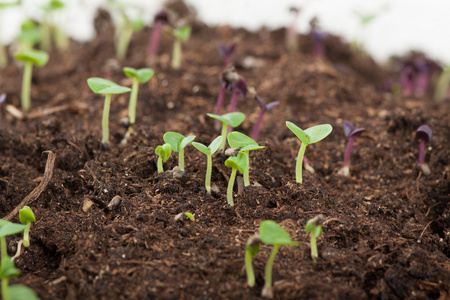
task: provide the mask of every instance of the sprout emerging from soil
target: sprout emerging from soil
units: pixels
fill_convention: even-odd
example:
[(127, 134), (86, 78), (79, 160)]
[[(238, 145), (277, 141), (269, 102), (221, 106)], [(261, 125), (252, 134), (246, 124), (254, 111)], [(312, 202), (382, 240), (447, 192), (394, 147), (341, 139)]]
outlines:
[(164, 25), (168, 23), (168, 15), (166, 11), (163, 10), (159, 12), (154, 16), (154, 21), (153, 28), (149, 43), (148, 50), (148, 63), (149, 65), (153, 65), (156, 59), (161, 35), (163, 26)]
[(123, 70), (125, 74), (128, 78), (133, 78), (133, 82), (130, 95), (129, 104), (128, 114), (129, 122), (128, 132), (133, 132), (133, 128), (135, 123), (136, 110), (138, 90), (139, 88), (139, 83), (145, 83), (149, 81), (153, 77), (154, 73), (153, 69), (148, 68), (136, 69), (128, 67), (124, 67)]
[(272, 279), (272, 273), (273, 265), (275, 258), (280, 246), (284, 245), (291, 246), (297, 246), (300, 244), (298, 242), (292, 241), (290, 236), (283, 228), (279, 226), (276, 222), (266, 220), (261, 222), (260, 227), (260, 237), (262, 242), (269, 245), (273, 245), (272, 250), (266, 264), (265, 271), (265, 283), (264, 287), (262, 291), (262, 297), (271, 299), (273, 298)]
[(222, 72), (222, 76), (220, 80), (220, 91), (218, 96), (214, 113), (217, 115), (220, 115), (223, 104), (224, 96), (225, 98), (226, 88), (230, 86), (240, 78), (239, 74), (236, 72), (234, 67), (230, 66)]
[(234, 128), (238, 126), (243, 122), (245, 118), (245, 114), (244, 114), (240, 112), (233, 112), (231, 113), (227, 113), (220, 116), (215, 114), (207, 113), (207, 117), (208, 116), (221, 122), (222, 122), (222, 127), (221, 136), (223, 137), (222, 142), (219, 148), (220, 152), (224, 152), (226, 143), (227, 133), (227, 125), (228, 125)]
[(172, 149), (174, 152), (178, 152), (179, 156), (179, 160), (178, 158), (179, 163), (178, 165), (180, 169), (180, 171), (184, 172), (185, 171), (184, 164), (184, 148), (195, 139), (196, 136), (189, 136), (185, 137), (185, 136), (179, 133), (175, 132), (166, 132), (163, 137), (163, 140), (167, 143), (171, 145)]
[(47, 53), (43, 51), (37, 50), (30, 50), (28, 51), (24, 51), (17, 53), (14, 55), (17, 60), (24, 62), (24, 71), (22, 84), (21, 101), (21, 106), (24, 111), (28, 111), (31, 105), (30, 102), (30, 90), (32, 75), (32, 71), (33, 65), (40, 67), (44, 66), (48, 61), (49, 57)]
[(238, 95), (242, 95), (240, 96), (245, 97), (247, 93), (247, 87), (245, 79), (241, 76), (237, 81), (232, 83), (231, 88), (232, 92), (233, 92), (231, 101), (230, 103), (229, 112), (234, 112), (236, 108), (237, 100)]
[(125, 59), (130, 42), (134, 32), (139, 31), (143, 29), (145, 25), (145, 23), (141, 17), (137, 17), (133, 19), (131, 19), (127, 16), (123, 10), (121, 12), (122, 16), (120, 21), (116, 25), (115, 29), (116, 47), (116, 55), (119, 60)]
[(420, 144), (419, 148), (418, 165), (421, 169), (425, 175), (430, 175), (431, 173), (429, 166), (425, 162), (425, 143), (429, 142), (432, 136), (432, 132), (431, 128), (427, 125), (422, 125), (416, 130), (416, 134), (415, 136), (417, 140), (418, 140)]
[(249, 173), (249, 168), (250, 164), (249, 159), (249, 151), (261, 149), (265, 148), (265, 146), (259, 146), (256, 141), (246, 135), (239, 132), (233, 132), (228, 134), (227, 139), (229, 144), (231, 148), (239, 149), (246, 154), (247, 158), (247, 168), (243, 174), (244, 182), (244, 186), (250, 186)]
[(205, 187), (207, 191), (208, 194), (211, 194), (211, 184), (212, 162), (212, 156), (219, 148), (222, 142), (223, 138), (222, 136), (218, 136), (208, 147), (203, 144), (196, 142), (192, 143), (195, 148), (204, 154), (207, 155), (207, 167), (205, 181)]
[(435, 100), (440, 101), (444, 101), (448, 96), (450, 81), (450, 65), (445, 65), (447, 66), (444, 66), (442, 71), (438, 79), (434, 95)]
[(30, 244), (29, 239), (29, 232), (31, 227), (31, 223), (36, 221), (36, 219), (33, 212), (29, 206), (26, 206), (19, 210), (19, 217), (20, 223), (25, 224), (26, 226), (24, 230), (24, 234), (23, 243), (24, 247), (29, 247)]
[(262, 122), (263, 117), (265, 113), (273, 108), (278, 105), (279, 105), (279, 101), (269, 102), (271, 103), (265, 104), (265, 103), (260, 97), (256, 95), (255, 98), (258, 102), (261, 108), (261, 111), (255, 124), (252, 132), (251, 137), (252, 139), (256, 140), (258, 135), (260, 126)]
[(232, 156), (228, 158), (225, 162), (225, 165), (232, 168), (232, 172), (229, 179), (227, 190), (227, 199), (228, 203), (230, 206), (234, 206), (233, 195), (233, 189), (237, 171), (238, 171), (243, 174), (248, 167), (248, 159), (247, 155), (243, 152), (239, 152), (237, 156)]
[(233, 56), (236, 46), (237, 42), (234, 42), (229, 45), (225, 45), (224, 43), (220, 42), (219, 42), (218, 46), (218, 50), (220, 55), (223, 59), (224, 63), (224, 69), (228, 67), (230, 65), (232, 54)]
[(299, 138), (302, 143), (298, 155), (296, 165), (296, 182), (302, 183), (302, 164), (304, 155), (306, 148), (309, 144), (312, 144), (320, 141), (329, 135), (332, 131), (332, 126), (329, 124), (323, 124), (314, 126), (309, 128), (304, 131), (294, 124), (292, 122), (286, 121), (286, 126)]
[(247, 277), (247, 282), (249, 287), (253, 287), (255, 284), (255, 277), (253, 268), (252, 263), (252, 258), (256, 257), (257, 252), (258, 252), (260, 247), (261, 239), (259, 234), (255, 234), (249, 238), (246, 244), (245, 260), (245, 264)]
[(111, 81), (101, 78), (95, 77), (87, 78), (87, 82), (92, 91), (97, 94), (105, 94), (105, 100), (103, 113), (102, 124), (102, 144), (105, 149), (109, 149), (109, 127), (108, 127), (110, 107), (111, 97), (112, 94), (121, 94), (132, 91), (130, 88), (121, 86)]
[(41, 37), (41, 30), (37, 25), (32, 19), (27, 19), (22, 23), (21, 27), (21, 31), (17, 39), (18, 39), (19, 46), (18, 47), (20, 51), (32, 50), (34, 46), (35, 45), (40, 41)]
[(316, 216), (308, 221), (305, 227), (306, 232), (311, 233), (310, 248), (311, 246), (311, 257), (315, 262), (318, 257), (318, 252), (317, 248), (316, 239), (317, 238), (322, 234), (322, 225), (325, 219), (323, 215), (322, 216), (321, 214)]
[(163, 173), (164, 171), (163, 166), (163, 162), (166, 162), (169, 158), (171, 154), (172, 150), (172, 148), (170, 144), (166, 143), (165, 144), (157, 146), (157, 147), (155, 150), (155, 152), (158, 156), (157, 165), (157, 169), (158, 173)]
[(321, 30), (318, 24), (318, 20), (315, 16), (310, 22), (310, 31), (309, 35), (312, 41), (314, 46), (313, 50), (313, 54), (314, 58), (318, 60), (322, 60), (324, 58), (325, 54), (325, 42), (328, 35), (327, 33)]
[(193, 214), (189, 212), (184, 212), (177, 214), (174, 219), (176, 220), (174, 221), (181, 221), (188, 220), (192, 222), (195, 222), (195, 218)]
[(178, 70), (181, 68), (182, 48), (182, 43), (186, 43), (189, 38), (191, 33), (191, 26), (187, 25), (184, 26), (180, 28), (173, 28), (167, 27), (169, 26), (164, 27), (164, 32), (175, 39), (174, 40), (172, 58), (171, 64), (173, 69)]
[(338, 172), (338, 174), (348, 177), (350, 176), (350, 156), (352, 148), (354, 141), (354, 139), (362, 134), (365, 130), (365, 128), (361, 128), (355, 129), (352, 123), (348, 121), (344, 121), (343, 124), (344, 129), (344, 133), (346, 137), (348, 140), (348, 142), (344, 157), (344, 162), (343, 166)]

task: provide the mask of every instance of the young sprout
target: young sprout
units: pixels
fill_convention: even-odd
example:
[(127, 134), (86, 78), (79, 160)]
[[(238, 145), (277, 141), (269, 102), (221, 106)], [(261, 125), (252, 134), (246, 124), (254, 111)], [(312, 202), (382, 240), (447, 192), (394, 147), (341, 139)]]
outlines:
[(322, 234), (322, 225), (325, 219), (323, 215), (322, 216), (321, 214), (316, 216), (308, 221), (305, 227), (306, 232), (311, 233), (310, 248), (311, 246), (311, 257), (315, 262), (318, 257), (318, 252), (317, 248), (316, 239), (317, 238)]
[(247, 169), (245, 169), (243, 174), (244, 182), (244, 186), (250, 186), (249, 173), (249, 168), (250, 164), (249, 159), (249, 151), (261, 149), (265, 148), (265, 146), (259, 146), (256, 141), (246, 135), (239, 132), (230, 132), (227, 137), (228, 143), (231, 147), (236, 149), (240, 148), (240, 150), (246, 154), (247, 158)]
[(220, 91), (218, 96), (214, 113), (217, 115), (220, 115), (223, 104), (224, 96), (225, 98), (226, 88), (230, 86), (240, 78), (239, 74), (236, 72), (234, 67), (230, 66), (222, 72), (222, 76), (220, 80)]
[(116, 25), (115, 37), (116, 41), (116, 55), (119, 60), (125, 59), (127, 52), (132, 36), (135, 31), (140, 31), (145, 27), (145, 23), (141, 17), (138, 17), (131, 19), (127, 16), (123, 10), (121, 12), (122, 17), (120, 21)]
[(432, 136), (432, 132), (431, 128), (427, 125), (421, 125), (416, 131), (416, 136), (415, 134), (416, 139), (420, 142), (419, 150), (418, 165), (421, 169), (423, 171), (424, 175), (430, 175), (431, 173), (429, 166), (425, 162), (425, 143), (429, 142)]
[(166, 11), (163, 10), (159, 12), (154, 16), (154, 21), (153, 28), (149, 43), (148, 50), (148, 61), (149, 65), (153, 65), (156, 59), (163, 25), (168, 23), (168, 15)]
[(233, 56), (236, 46), (237, 42), (234, 42), (229, 45), (228, 46), (221, 42), (218, 43), (218, 48), (220, 56), (223, 58), (224, 64), (224, 69), (225, 69), (230, 65), (232, 54)]
[(30, 242), (29, 241), (29, 233), (32, 221), (34, 223), (36, 219), (33, 212), (29, 206), (26, 206), (19, 210), (19, 217), (20, 223), (25, 224), (26, 226), (24, 230), (24, 234), (23, 243), (24, 247), (29, 247)]
[(259, 234), (253, 234), (248, 240), (246, 244), (245, 260), (245, 264), (247, 277), (247, 282), (249, 287), (253, 287), (255, 284), (255, 277), (253, 268), (252, 263), (252, 258), (256, 257), (257, 252), (259, 251), (261, 240), (261, 238)]
[(222, 136), (218, 136), (208, 147), (203, 144), (197, 142), (193, 142), (192, 145), (198, 150), (204, 154), (207, 155), (207, 166), (205, 182), (205, 187), (207, 191), (208, 194), (211, 194), (211, 184), (212, 162), (212, 156), (219, 148), (222, 142), (223, 138)]
[(30, 102), (30, 90), (32, 75), (32, 69), (33, 65), (40, 67), (44, 66), (48, 61), (49, 57), (47, 53), (43, 51), (37, 50), (30, 50), (28, 51), (24, 51), (17, 53), (14, 55), (17, 60), (24, 62), (24, 71), (22, 84), (21, 101), (21, 106), (24, 111), (28, 111), (31, 105)]
[(233, 92), (231, 101), (230, 103), (229, 112), (234, 112), (236, 108), (237, 100), (237, 96), (240, 95), (243, 97), (245, 97), (248, 91), (244, 77), (241, 76), (237, 81), (232, 83), (231, 88), (232, 92)]
[(349, 171), (350, 163), (350, 156), (352, 148), (354, 141), (354, 139), (362, 134), (365, 130), (365, 128), (361, 128), (355, 129), (352, 123), (348, 121), (344, 121), (343, 124), (344, 129), (344, 133), (346, 137), (348, 140), (348, 142), (344, 157), (344, 162), (343, 166), (338, 172), (338, 174), (348, 177), (350, 176), (350, 169)]
[(21, 31), (17, 39), (18, 39), (19, 46), (18, 47), (20, 51), (32, 50), (35, 44), (36, 44), (40, 41), (41, 37), (41, 30), (37, 25), (32, 19), (27, 19), (22, 23), (21, 27)]
[(44, 12), (44, 16), (41, 25), (41, 37), (40, 41), (41, 49), (47, 51), (51, 51), (51, 42), (52, 28), (54, 31), (54, 36), (56, 45), (59, 50), (63, 50), (67, 49), (68, 45), (68, 41), (67, 37), (61, 29), (57, 26), (52, 26), (49, 20), (54, 13), (63, 9), (65, 5), (62, 1), (58, 0), (50, 0), (46, 5), (42, 7)]
[(302, 164), (304, 155), (306, 148), (309, 144), (312, 144), (320, 141), (329, 135), (332, 131), (332, 126), (329, 124), (323, 124), (314, 126), (309, 128), (304, 131), (294, 124), (292, 122), (286, 121), (286, 126), (299, 138), (302, 143), (297, 157), (296, 168), (296, 182), (302, 183)]
[(178, 70), (181, 68), (182, 47), (182, 43), (186, 43), (189, 38), (191, 33), (191, 26), (187, 25), (184, 26), (180, 28), (175, 28), (165, 27), (163, 31), (174, 38), (174, 40), (172, 58), (171, 64), (173, 69)]
[(97, 94), (105, 94), (105, 98), (103, 114), (102, 123), (102, 144), (105, 149), (109, 149), (109, 127), (108, 127), (111, 96), (113, 94), (121, 94), (132, 91), (130, 88), (121, 86), (111, 81), (101, 78), (95, 77), (87, 78), (87, 82), (92, 91)]
[(300, 244), (298, 242), (292, 241), (290, 235), (281, 227), (277, 223), (273, 221), (266, 220), (261, 222), (260, 227), (260, 237), (262, 242), (269, 245), (273, 245), (272, 250), (266, 264), (265, 271), (265, 283), (264, 287), (262, 291), (262, 297), (267, 298), (273, 298), (272, 281), (272, 273), (273, 265), (275, 258), (280, 246), (284, 245), (291, 246), (297, 246)]
[(188, 220), (192, 222), (195, 222), (195, 217), (192, 213), (188, 212), (184, 212), (177, 214), (174, 219), (176, 220), (174, 221), (181, 221)]
[(232, 168), (232, 172), (230, 177), (229, 180), (227, 190), (227, 199), (228, 203), (230, 206), (234, 206), (233, 195), (233, 189), (237, 171), (238, 171), (243, 174), (248, 167), (248, 159), (247, 155), (243, 152), (239, 152), (237, 156), (232, 156), (228, 158), (225, 162), (225, 165)]
[(309, 161), (305, 155), (303, 158), (303, 166), (309, 173), (313, 174), (315, 173), (315, 169), (309, 164)]
[(155, 148), (155, 153), (159, 156), (157, 162), (157, 167), (158, 173), (160, 173), (164, 172), (163, 167), (163, 162), (166, 162), (169, 158), (171, 154), (172, 150), (172, 148), (170, 144), (166, 143), (165, 144), (157, 146), (156, 150)]
[(189, 136), (185, 137), (185, 136), (179, 133), (175, 132), (166, 132), (163, 137), (163, 140), (167, 143), (171, 145), (173, 151), (179, 153), (179, 163), (178, 165), (180, 169), (180, 171), (184, 172), (185, 171), (184, 164), (184, 148), (195, 139), (196, 136)]
[(138, 90), (139, 90), (139, 83), (145, 83), (149, 81), (153, 77), (154, 73), (153, 69), (148, 68), (136, 69), (128, 67), (124, 67), (123, 70), (125, 74), (128, 78), (133, 78), (133, 82), (130, 95), (129, 104), (128, 114), (129, 120), (128, 119), (129, 124), (128, 131), (133, 133), (133, 129), (135, 122), (136, 110)]
[(256, 140), (258, 135), (260, 126), (262, 122), (263, 117), (266, 112), (270, 110), (274, 107), (278, 105), (279, 105), (279, 101), (269, 102), (271, 103), (265, 104), (265, 103), (260, 97), (256, 95), (255, 98), (258, 102), (261, 108), (261, 111), (256, 122), (252, 131), (251, 138), (255, 140)]
[(231, 113), (227, 113), (220, 116), (215, 114), (207, 113), (207, 117), (208, 116), (221, 122), (222, 122), (222, 127), (221, 136), (223, 137), (222, 142), (219, 148), (220, 152), (224, 152), (226, 143), (227, 133), (227, 125), (228, 125), (234, 128), (238, 126), (243, 122), (245, 118), (245, 114), (244, 114), (240, 112), (233, 112)]
[(310, 31), (309, 35), (313, 43), (313, 54), (314, 58), (318, 60), (322, 60), (324, 58), (325, 54), (325, 41), (328, 35), (326, 32), (322, 31), (318, 24), (318, 20), (315, 16), (310, 22)]

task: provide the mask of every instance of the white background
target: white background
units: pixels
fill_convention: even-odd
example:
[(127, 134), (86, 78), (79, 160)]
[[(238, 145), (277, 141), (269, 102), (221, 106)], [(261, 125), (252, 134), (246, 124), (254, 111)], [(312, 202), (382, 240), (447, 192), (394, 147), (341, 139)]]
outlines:
[[(272, 29), (288, 26), (293, 17), (288, 8), (292, 6), (301, 7), (302, 11), (298, 21), (297, 28), (298, 32), (306, 33), (309, 28), (308, 22), (313, 16), (317, 16), (323, 29), (332, 33), (343, 36), (347, 41), (357, 40), (362, 42), (365, 47), (379, 62), (384, 62), (390, 55), (402, 55), (413, 49), (426, 52), (431, 58), (439, 60), (443, 63), (450, 64), (450, 0), (325, 0), (184, 0), (189, 4), (195, 7), (201, 20), (211, 25), (229, 24), (233, 26), (243, 26), (251, 30), (258, 30), (262, 25)], [(98, 5), (105, 4), (107, 0), (65, 0), (67, 8), (61, 17), (65, 21), (63, 28), (74, 38), (84, 42), (93, 37), (92, 21)], [(20, 24), (26, 15), (40, 19), (41, 13), (39, 7), (49, 0), (22, 0), (27, 9), (21, 11), (17, 8), (9, 8), (3, 12), (3, 16), (0, 21), (3, 42), (10, 43), (19, 32)], [(144, 16), (150, 26), (152, 16), (161, 6), (162, 0), (122, 0), (123, 3), (135, 3), (141, 5)], [(373, 22), (363, 29), (355, 12), (378, 15)]]

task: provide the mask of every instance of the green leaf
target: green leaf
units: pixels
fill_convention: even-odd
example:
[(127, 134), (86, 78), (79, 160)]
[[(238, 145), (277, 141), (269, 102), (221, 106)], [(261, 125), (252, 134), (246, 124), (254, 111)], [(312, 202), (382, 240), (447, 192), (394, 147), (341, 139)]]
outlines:
[(208, 148), (210, 148), (211, 154), (211, 155), (215, 153), (219, 148), (221, 143), (222, 143), (223, 138), (222, 136), (218, 136), (217, 138), (213, 140), (213, 141), (209, 146)]
[(309, 145), (309, 136), (301, 129), (293, 123), (289, 121), (286, 121), (286, 125), (300, 140), (300, 141), (306, 145)]
[(276, 222), (267, 220), (261, 222), (260, 227), (260, 231), (261, 241), (267, 244), (276, 245), (287, 245), (298, 246), (299, 243), (291, 240), (290, 235), (280, 226)]
[(141, 83), (145, 83), (150, 80), (153, 76), (154, 74), (154, 70), (149, 68), (136, 69), (129, 67), (124, 67), (123, 70), (125, 74), (128, 78), (136, 78)]
[(5, 3), (0, 3), (0, 9), (4, 9), (4, 8), (13, 6), (20, 5), (20, 3), (18, 2), (7, 2)]
[(49, 12), (57, 10), (64, 8), (65, 4), (62, 1), (58, 0), (51, 0), (48, 4), (42, 7), (43, 10), (48, 13)]
[(244, 134), (239, 132), (232, 132), (228, 134), (227, 139), (230, 146), (230, 147), (234, 148), (238, 148), (243, 147), (250, 145), (256, 146), (258, 145), (256, 141)]
[(194, 142), (192, 144), (195, 148), (201, 152), (206, 155), (211, 155), (211, 149), (203, 144), (202, 143)]
[(243, 122), (245, 118), (245, 114), (244, 114), (240, 112), (234, 112), (230, 113), (227, 113), (220, 116), (215, 114), (207, 113), (207, 116), (212, 117), (210, 118), (216, 119), (234, 128), (238, 126)]
[(139, 17), (132, 19), (128, 19), (129, 22), (133, 29), (133, 30), (138, 31), (144, 28), (145, 27), (145, 23), (143, 19), (140, 17)]
[(189, 25), (185, 25), (185, 26), (171, 30), (171, 35), (175, 37), (177, 39), (182, 40), (180, 41), (185, 42), (189, 39), (191, 32), (191, 26)]
[(87, 79), (87, 82), (92, 91), (97, 94), (120, 94), (125, 93), (131, 91), (131, 89), (130, 88), (121, 86), (109, 80), (108, 80), (101, 78), (96, 77), (92, 77)]
[(315, 226), (313, 225), (313, 221), (312, 219), (308, 221), (305, 227), (305, 231), (308, 232), (312, 233), (316, 236), (314, 237), (319, 237), (321, 235), (322, 231), (322, 227), (321, 225)]
[(5, 279), (11, 279), (16, 277), (20, 275), (20, 270), (16, 268), (13, 261), (11, 257), (7, 256), (1, 258), (0, 274), (0, 278)]
[(171, 145), (173, 151), (178, 152), (180, 151), (180, 145), (181, 141), (185, 138), (185, 136), (179, 133), (175, 132), (166, 132), (163, 137), (163, 140), (167, 143)]
[(33, 212), (29, 206), (26, 206), (19, 210), (19, 219), (22, 224), (26, 224), (30, 222), (35, 222), (35, 220), (36, 220)]
[(259, 251), (260, 245), (258, 242), (257, 244), (251, 245), (246, 245), (246, 250), (250, 253), (251, 257), (255, 257), (258, 251)]
[(43, 66), (47, 63), (49, 59), (49, 55), (44, 51), (38, 50), (29, 50), (20, 52), (14, 54), (14, 57), (19, 60), (25, 62), (31, 62), (35, 65), (39, 67)]
[(161, 146), (160, 144), (155, 150), (155, 153), (159, 156), (160, 156), (164, 163), (165, 162), (166, 162), (170, 156), (172, 151), (172, 148), (170, 144), (167, 143)]
[(184, 138), (183, 139), (180, 144), (180, 150), (182, 150), (197, 137), (195, 136), (188, 136)]
[(38, 296), (37, 295), (33, 290), (26, 286), (22, 285), (12, 285), (10, 286), (9, 287), (9, 291), (10, 299), (13, 300), (39, 300)]
[(304, 131), (310, 138), (309, 143), (310, 144), (312, 144), (320, 141), (329, 135), (332, 131), (332, 126), (329, 124), (320, 124), (322, 125), (317, 125), (309, 128)]
[(0, 237), (3, 237), (19, 233), (23, 231), (25, 229), (26, 225), (18, 224), (3, 220), (0, 220)]
[(41, 31), (40, 29), (33, 20), (29, 19), (27, 19), (22, 23), (21, 27), (21, 31), (18, 37), (19, 40), (23, 42), (24, 41), (34, 44), (38, 42), (41, 38)]
[(243, 152), (239, 152), (237, 156), (232, 156), (228, 158), (225, 162), (226, 167), (230, 167), (238, 170), (239, 172), (244, 173), (247, 168), (248, 168), (248, 164), (247, 155)]
[(253, 145), (249, 145), (244, 147), (243, 147), (239, 150), (242, 151), (250, 151), (257, 150), (265, 148), (265, 146)]

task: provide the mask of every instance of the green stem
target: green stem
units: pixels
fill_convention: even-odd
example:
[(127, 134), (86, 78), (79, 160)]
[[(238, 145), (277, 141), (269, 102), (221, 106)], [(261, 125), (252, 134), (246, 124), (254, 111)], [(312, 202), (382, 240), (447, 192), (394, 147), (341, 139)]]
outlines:
[(108, 128), (109, 118), (110, 106), (111, 98), (111, 94), (106, 94), (105, 99), (103, 112), (102, 125), (102, 143), (108, 143), (109, 141), (109, 126)]
[(221, 135), (223, 138), (219, 148), (220, 151), (223, 152), (225, 151), (226, 142), (227, 134), (227, 124), (224, 122), (222, 122), (222, 128)]
[(244, 182), (244, 186), (248, 186), (250, 185), (249, 174), (250, 165), (249, 156), (249, 150), (245, 151), (247, 158), (247, 164), (248, 166), (246, 170), (244, 171), (243, 176)]
[[(7, 237), (4, 236), (0, 237), (0, 244), (1, 260), (2, 265), (4, 261), (4, 260), (7, 256), (7, 249), (6, 242), (6, 238)], [(4, 278), (2, 278), (2, 289), (1, 287), (2, 293), (2, 299), (5, 300), (9, 300), (10, 298), (8, 288), (8, 279)], [(2, 266), (2, 270), (3, 268), (5, 266)]]
[(158, 173), (162, 173), (164, 172), (163, 168), (163, 164), (162, 157), (160, 156), (157, 161), (157, 169)]
[(179, 167), (182, 172), (184, 172), (185, 168), (184, 167), (184, 150), (185, 149), (179, 151)]
[(2, 278), (2, 299), (5, 300), (9, 300), (11, 299), (9, 293), (8, 284), (9, 280), (5, 278)]
[(280, 246), (279, 244), (275, 244), (271, 252), (265, 267), (265, 286), (267, 287), (271, 287), (272, 285), (272, 271), (274, 260)]
[(69, 40), (67, 36), (64, 31), (59, 27), (61, 26), (54, 26), (53, 30), (54, 32), (54, 38), (57, 49), (62, 52), (63, 51), (67, 50), (69, 46)]
[(248, 282), (249, 287), (253, 287), (255, 284), (255, 277), (252, 264), (252, 257), (251, 250), (250, 252), (247, 248), (245, 255), (245, 263), (246, 271)]
[(125, 59), (130, 40), (133, 34), (133, 29), (129, 22), (125, 21), (124, 27), (120, 32), (117, 47), (117, 57), (120, 61), (121, 60)]
[(182, 48), (182, 44), (181, 40), (175, 39), (174, 41), (172, 59), (172, 68), (176, 70), (180, 69), (181, 67), (181, 62)]
[(301, 183), (302, 183), (302, 169), (303, 159), (306, 148), (306, 144), (302, 142), (301, 145), (298, 155), (296, 165), (296, 182)]
[(212, 157), (211, 155), (207, 155), (207, 166), (205, 182), (205, 187), (209, 195), (210, 193), (211, 195), (211, 182), (212, 164)]
[(24, 67), (24, 71), (22, 85), (21, 104), (22, 108), (25, 112), (29, 110), (31, 105), (30, 102), (30, 89), (32, 77), (32, 67), (33, 65), (31, 61), (26, 61)]
[(23, 243), (24, 247), (29, 247), (30, 244), (29, 239), (29, 233), (31, 225), (31, 222), (28, 222), (24, 230), (24, 234)]
[(51, 49), (51, 30), (50, 25), (47, 20), (47, 15), (46, 17), (45, 15), (44, 20), (41, 25), (41, 36), (40, 45), (42, 50), (49, 52)]
[(310, 243), (311, 251), (311, 256), (314, 261), (315, 261), (318, 256), (317, 244), (316, 243), (316, 238), (313, 232), (311, 232), (311, 239)]
[(234, 206), (233, 195), (233, 189), (236, 176), (237, 170), (236, 168), (232, 168), (232, 172), (230, 177), (227, 189), (227, 199), (228, 203), (230, 206)]
[(7, 256), (7, 251), (6, 238), (7, 237), (3, 236), (1, 237), (0, 238), (0, 249), (1, 257), (2, 259)]
[(137, 98), (139, 87), (139, 82), (136, 77), (135, 77), (132, 85), (132, 89), (130, 95), (129, 106), (128, 113), (129, 119), (129, 123), (132, 125), (134, 125), (136, 116)]

